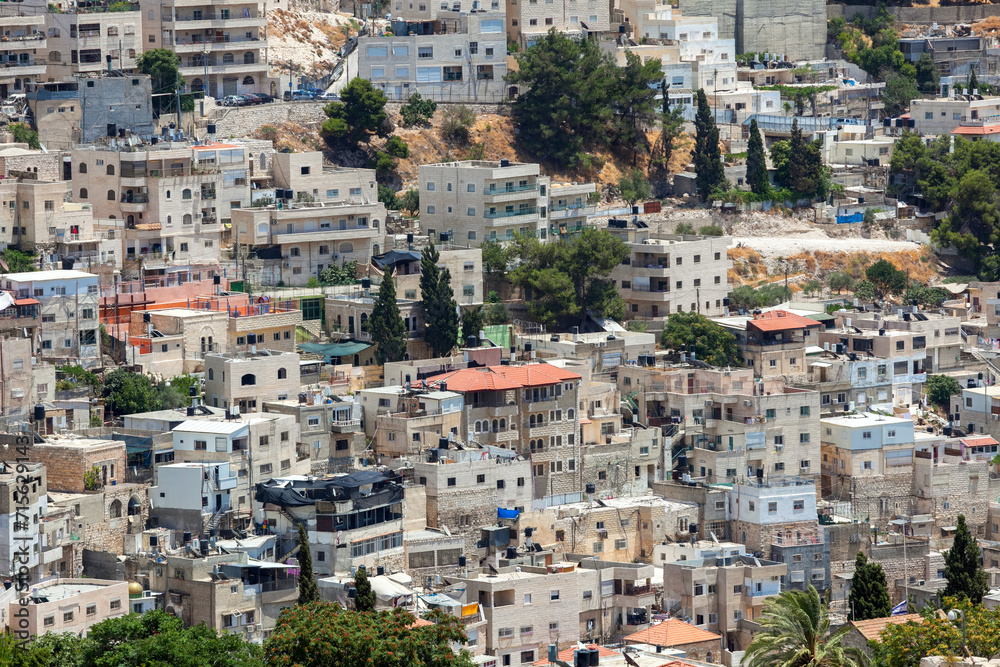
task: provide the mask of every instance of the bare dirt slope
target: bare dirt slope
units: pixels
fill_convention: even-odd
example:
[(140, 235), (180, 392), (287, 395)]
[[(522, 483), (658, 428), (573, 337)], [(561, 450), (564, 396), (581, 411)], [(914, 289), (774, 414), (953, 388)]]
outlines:
[(292, 11), (281, 9), (273, 9), (268, 12), (268, 38), (269, 58), (272, 69), (285, 73), (323, 76), (331, 71), (339, 61), (339, 51), (349, 37), (357, 34), (359, 23), (348, 15), (315, 11)]

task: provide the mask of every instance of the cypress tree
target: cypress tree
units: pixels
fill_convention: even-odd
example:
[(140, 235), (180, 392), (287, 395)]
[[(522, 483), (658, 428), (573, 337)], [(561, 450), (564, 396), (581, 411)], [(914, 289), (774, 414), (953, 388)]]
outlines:
[(769, 191), (769, 181), (763, 143), (757, 124), (756, 119), (752, 119), (750, 124), (746, 174), (747, 183), (754, 194), (763, 195)]
[(311, 556), (308, 539), (304, 524), (299, 523), (298, 528), (299, 549), (298, 556), (300, 573), (298, 583), (299, 588), (298, 605), (306, 604), (320, 600), (317, 582), (313, 574)]
[(374, 612), (376, 604), (376, 597), (368, 579), (366, 569), (362, 566), (357, 569), (354, 578), (354, 585), (356, 593), (355, 602), (355, 610), (359, 612)]
[(719, 146), (719, 132), (707, 101), (706, 95), (703, 89), (699, 89), (697, 93), (697, 101), (698, 107), (695, 121), (696, 137), (694, 153), (694, 160), (696, 176), (696, 189), (702, 201), (707, 201), (713, 191), (728, 189), (728, 183), (726, 179)]
[(440, 269), (437, 264), (441, 256), (432, 242), (423, 249), (421, 259), (421, 275), (420, 280), (421, 298), (420, 303), (424, 319), (424, 340), (430, 347), (434, 356), (439, 357), (446, 355), (456, 346), (459, 330), (458, 308), (451, 285), (450, 271), (446, 268)]
[(372, 339), (376, 345), (375, 358), (378, 365), (402, 360), (406, 354), (407, 336), (406, 327), (401, 317), (396, 298), (396, 290), (392, 276), (387, 272), (380, 286), (377, 298), (374, 304), (369, 322), (369, 328)]
[(849, 597), (849, 620), (863, 620), (888, 617), (891, 612), (891, 600), (887, 589), (886, 578), (881, 564), (869, 561), (863, 552), (859, 552), (856, 557), (856, 569), (852, 579)]
[(983, 595), (989, 591), (988, 577), (981, 565), (981, 553), (977, 542), (968, 529), (964, 515), (959, 515), (952, 548), (945, 552), (945, 577), (948, 583), (942, 595), (968, 599), (973, 604), (980, 605)]

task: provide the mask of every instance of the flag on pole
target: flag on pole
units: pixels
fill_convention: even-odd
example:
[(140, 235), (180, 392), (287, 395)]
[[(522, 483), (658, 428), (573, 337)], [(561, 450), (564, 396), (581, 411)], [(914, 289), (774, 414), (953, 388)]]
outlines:
[(907, 600), (904, 600), (900, 603), (891, 609), (891, 615), (903, 615), (907, 613)]

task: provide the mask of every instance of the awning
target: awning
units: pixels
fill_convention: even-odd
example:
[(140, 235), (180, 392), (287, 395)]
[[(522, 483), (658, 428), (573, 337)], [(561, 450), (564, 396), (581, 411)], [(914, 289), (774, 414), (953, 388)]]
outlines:
[(347, 342), (333, 343), (324, 344), (318, 343), (300, 343), (297, 347), (303, 351), (320, 355), (326, 358), (351, 356), (373, 346), (369, 343), (353, 341)]
[(24, 298), (22, 299), (18, 299), (14, 301), (14, 305), (21, 306), (36, 305), (40, 305), (39, 301), (33, 298)]
[(510, 519), (517, 520), (519, 517), (519, 510), (510, 510), (502, 508), (498, 508), (498, 518), (503, 519)]
[(135, 225), (135, 229), (139, 231), (156, 231), (161, 229), (161, 223), (139, 223)]
[(821, 362), (814, 362), (810, 364), (810, 368), (811, 367), (830, 368), (833, 365), (831, 363)]

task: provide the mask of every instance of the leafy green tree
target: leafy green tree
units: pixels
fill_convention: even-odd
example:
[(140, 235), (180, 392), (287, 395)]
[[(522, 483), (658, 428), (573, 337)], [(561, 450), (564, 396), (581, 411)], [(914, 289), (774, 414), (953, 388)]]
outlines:
[(322, 285), (344, 285), (353, 284), (356, 279), (356, 270), (357, 262), (353, 260), (352, 261), (343, 263), (339, 266), (335, 264), (331, 264), (324, 268), (320, 274), (319, 279)]
[(885, 574), (881, 564), (869, 560), (863, 552), (859, 551), (856, 556), (855, 571), (851, 581), (851, 589), (849, 595), (849, 620), (857, 621), (888, 617), (892, 609), (891, 599), (888, 592)]
[(698, 231), (699, 235), (705, 236), (720, 237), (724, 235), (724, 232), (722, 228), (716, 225), (706, 225), (700, 227)]
[(394, 190), (390, 187), (385, 185), (379, 184), (378, 187), (378, 201), (383, 203), (388, 210), (398, 210), (401, 208), (401, 204)]
[(396, 289), (393, 278), (387, 270), (380, 286), (369, 320), (369, 329), (372, 340), (376, 343), (375, 357), (376, 363), (381, 366), (388, 362), (395, 362), (404, 359), (407, 347), (407, 331), (406, 326), (400, 314), (396, 298)]
[(459, 321), (458, 308), (451, 285), (450, 270), (437, 267), (441, 255), (432, 242), (423, 248), (421, 258), (421, 274), (420, 281), (421, 297), (420, 301), (424, 322), (424, 340), (430, 347), (435, 357), (442, 357), (455, 347), (459, 330)]
[(650, 185), (641, 170), (633, 168), (632, 170), (621, 176), (618, 183), (618, 187), (621, 194), (622, 198), (630, 207), (635, 205), (637, 201), (649, 199), (652, 193)]
[(512, 258), (510, 249), (500, 242), (493, 240), (486, 240), (480, 246), (482, 257), (483, 270), (485, 274), (487, 290), (498, 289), (500, 282), (507, 273)]
[(400, 208), (413, 214), (419, 213), (419, 190), (415, 188), (409, 188), (400, 199)]
[(587, 144), (603, 145), (608, 137), (608, 126), (614, 114), (613, 100), (618, 69), (596, 40), (586, 39), (576, 40), (558, 32), (553, 28), (531, 47), (516, 55), (518, 67), (507, 75), (507, 84), (519, 87), (519, 93), (512, 108), (520, 143), (540, 160), (550, 160), (562, 167), (578, 167), (584, 159), (584, 149)]
[(731, 333), (699, 313), (689, 312), (678, 312), (669, 316), (660, 337), (661, 346), (678, 352), (685, 345), (696, 353), (698, 359), (715, 366), (742, 366), (742, 359), (736, 346), (736, 337)]
[(766, 195), (770, 189), (763, 141), (754, 117), (750, 124), (749, 131), (750, 135), (748, 145), (746, 171), (746, 181), (753, 193), (759, 195)]
[(9, 247), (3, 250), (0, 256), (4, 261), (10, 273), (14, 273), (29, 272), (38, 270), (36, 264), (37, 256), (31, 253), (21, 251), (15, 248)]
[(921, 98), (920, 91), (914, 79), (892, 71), (884, 71), (883, 76), (886, 85), (882, 92), (882, 97), (885, 104), (885, 112), (887, 117), (893, 117), (901, 115), (909, 109), (912, 100)]
[(881, 299), (888, 295), (900, 295), (906, 290), (906, 273), (896, 268), (892, 263), (883, 259), (869, 266), (865, 272), (865, 278), (873, 285), (876, 298)]
[(943, 592), (944, 596), (969, 600), (973, 604), (980, 604), (983, 596), (989, 591), (988, 577), (981, 565), (981, 552), (976, 538), (970, 534), (964, 515), (959, 515), (952, 547), (944, 553), (946, 586)]
[(483, 306), (476, 306), (471, 308), (467, 308), (463, 310), (461, 320), (463, 345), (470, 338), (475, 338), (479, 341), (479, 332), (483, 329), (484, 323), (484, 310)]
[(339, 101), (332, 102), (323, 109), (328, 119), (322, 123), (322, 133), (333, 140), (342, 140), (354, 146), (372, 135), (387, 136), (385, 125), (387, 118), (385, 107), (387, 99), (384, 93), (373, 86), (370, 81), (358, 77), (351, 80), (342, 90)]
[(947, 409), (950, 405), (950, 400), (952, 396), (961, 392), (961, 387), (958, 381), (954, 377), (943, 375), (929, 375), (926, 380), (925, 386), (930, 402)]
[(967, 83), (967, 89), (970, 93), (975, 90), (978, 90), (980, 86), (975, 71), (970, 69), (970, 72)]
[(876, 289), (874, 283), (867, 279), (863, 279), (855, 283), (853, 289), (853, 293), (855, 297), (863, 301), (873, 301), (876, 296)]
[(40, 145), (38, 132), (34, 130), (25, 123), (13, 123), (8, 126), (8, 130), (10, 130), (16, 143), (26, 143), (30, 149), (40, 149)]
[(487, 304), (484, 308), (484, 323), (487, 325), (500, 325), (509, 323), (511, 319), (510, 314), (505, 304), (501, 302)]
[(620, 319), (624, 316), (624, 304), (613, 282), (606, 277), (628, 254), (628, 249), (622, 241), (604, 230), (587, 227), (579, 234), (564, 242), (542, 244), (535, 236), (515, 235), (512, 252), (521, 262), (509, 275), (511, 282), (531, 292), (527, 300), (529, 316), (549, 327), (558, 324), (568, 326), (573, 323), (585, 324), (588, 309), (599, 316)]
[(725, 175), (719, 144), (719, 132), (703, 89), (699, 89), (697, 93), (697, 112), (695, 120), (696, 135), (693, 159), (695, 167), (696, 179), (696, 189), (702, 201), (706, 201), (713, 192), (720, 190), (728, 190), (729, 185)]
[(749, 667), (863, 667), (868, 664), (868, 658), (861, 649), (845, 647), (842, 643), (845, 635), (851, 630), (851, 626), (845, 626), (835, 632), (831, 632), (827, 606), (811, 584), (807, 591), (786, 590), (766, 601), (763, 614), (758, 620), (761, 628), (753, 638), (744, 656), (744, 666)]
[(299, 548), (297, 555), (299, 567), (298, 590), (298, 605), (305, 605), (320, 601), (320, 596), (317, 582), (313, 573), (310, 546), (305, 524), (298, 523), (298, 542)]
[(673, 233), (680, 235), (694, 235), (696, 231), (692, 224), (687, 222), (679, 222), (676, 226)]
[(665, 83), (661, 88), (663, 97), (664, 108), (660, 116), (660, 132), (651, 152), (649, 166), (649, 174), (654, 187), (654, 196), (664, 196), (667, 192), (667, 178), (669, 174), (669, 163), (674, 151), (674, 145), (684, 130), (683, 105), (669, 106), (668, 87)]
[(827, 279), (827, 285), (831, 291), (835, 290), (838, 295), (845, 290), (850, 290), (854, 284), (853, 277), (848, 273), (840, 270), (829, 275)]
[(958, 609), (964, 613), (966, 630), (964, 638), (960, 623), (954, 623), (929, 604), (920, 614), (924, 617), (917, 622), (890, 623), (882, 630), (878, 641), (871, 641), (876, 665), (887, 667), (919, 667), (922, 658), (933, 656), (962, 656), (965, 652), (963, 644), (968, 648), (970, 654), (976, 656), (992, 656), (1000, 654), (1000, 634), (995, 629), (1000, 626), (1000, 610), (972, 604), (967, 600), (945, 597), (942, 601), (943, 609)]
[(464, 145), (468, 143), (471, 135), (471, 129), (475, 122), (475, 113), (468, 107), (464, 105), (457, 105), (459, 106), (449, 107), (443, 114), (441, 127), (444, 137), (448, 140)]
[(179, 71), (181, 61), (180, 56), (168, 49), (150, 49), (142, 52), (136, 59), (136, 67), (138, 71), (151, 77), (151, 85), (153, 93), (153, 108), (157, 113), (176, 112), (176, 97), (173, 93), (184, 88), (185, 82)]
[(929, 53), (923, 52), (916, 64), (916, 83), (921, 93), (936, 94), (939, 89), (940, 76), (932, 58)]
[[(791, 187), (789, 171), (791, 160), (791, 148), (789, 140), (783, 140), (773, 143), (770, 149), (770, 153), (772, 164), (775, 170), (775, 180), (777, 184), (783, 187)], [(793, 124), (798, 125), (793, 120)]]
[(730, 295), (730, 304), (731, 308), (747, 311), (773, 306), (789, 299), (790, 293), (783, 285), (771, 284), (755, 288), (746, 285), (735, 288)]
[(346, 610), (333, 603), (315, 603), (283, 610), (271, 636), (264, 644), (265, 661), (269, 667), (363, 667), (373, 665), (381, 667), (474, 667), (471, 657), (465, 649), (456, 653), (452, 648), (468, 642), (458, 618), (441, 614), (431, 615), (435, 622), (430, 626), (413, 627), (415, 618), (403, 609), (361, 614)]
[(914, 284), (906, 293), (903, 298), (905, 303), (911, 303), (915, 299), (920, 306), (929, 308), (940, 306), (941, 302), (952, 297), (945, 289), (938, 287), (929, 287), (917, 284)]
[(828, 188), (823, 167), (819, 144), (815, 142), (807, 142), (798, 126), (797, 120), (793, 120), (791, 135), (789, 142), (789, 154), (787, 164), (787, 181), (783, 184), (796, 192), (809, 197), (824, 197)]
[(415, 92), (408, 98), (407, 103), (401, 107), (400, 112), (404, 125), (411, 126), (427, 122), (433, 116), (437, 109), (437, 103), (432, 100), (423, 98), (419, 93)]
[(102, 388), (102, 394), (114, 415), (124, 415), (145, 412), (158, 409), (157, 394), (148, 376), (137, 374), (123, 368), (119, 368), (105, 376)]
[(409, 149), (407, 144), (398, 136), (393, 136), (389, 138), (384, 147), (385, 152), (389, 155), (396, 158), (409, 158)]
[(659, 58), (650, 58), (645, 62), (637, 55), (630, 51), (625, 51), (626, 63), (618, 72), (613, 93), (615, 112), (612, 123), (616, 143), (631, 152), (633, 167), (639, 155), (648, 153), (650, 148), (645, 129), (655, 121), (657, 113), (656, 97), (657, 91), (653, 84), (662, 79), (661, 62)]
[(965, 171), (950, 193), (954, 205), (950, 213), (931, 233), (932, 242), (941, 247), (954, 246), (962, 255), (975, 261), (978, 267), (983, 257), (996, 251), (1000, 243), (1000, 217), (995, 175), (980, 169), (970, 169)]
[(355, 603), (355, 610), (362, 613), (369, 612), (375, 612), (376, 608), (376, 596), (369, 582), (365, 566), (360, 566), (356, 571), (354, 579), (354, 587), (356, 592)]

